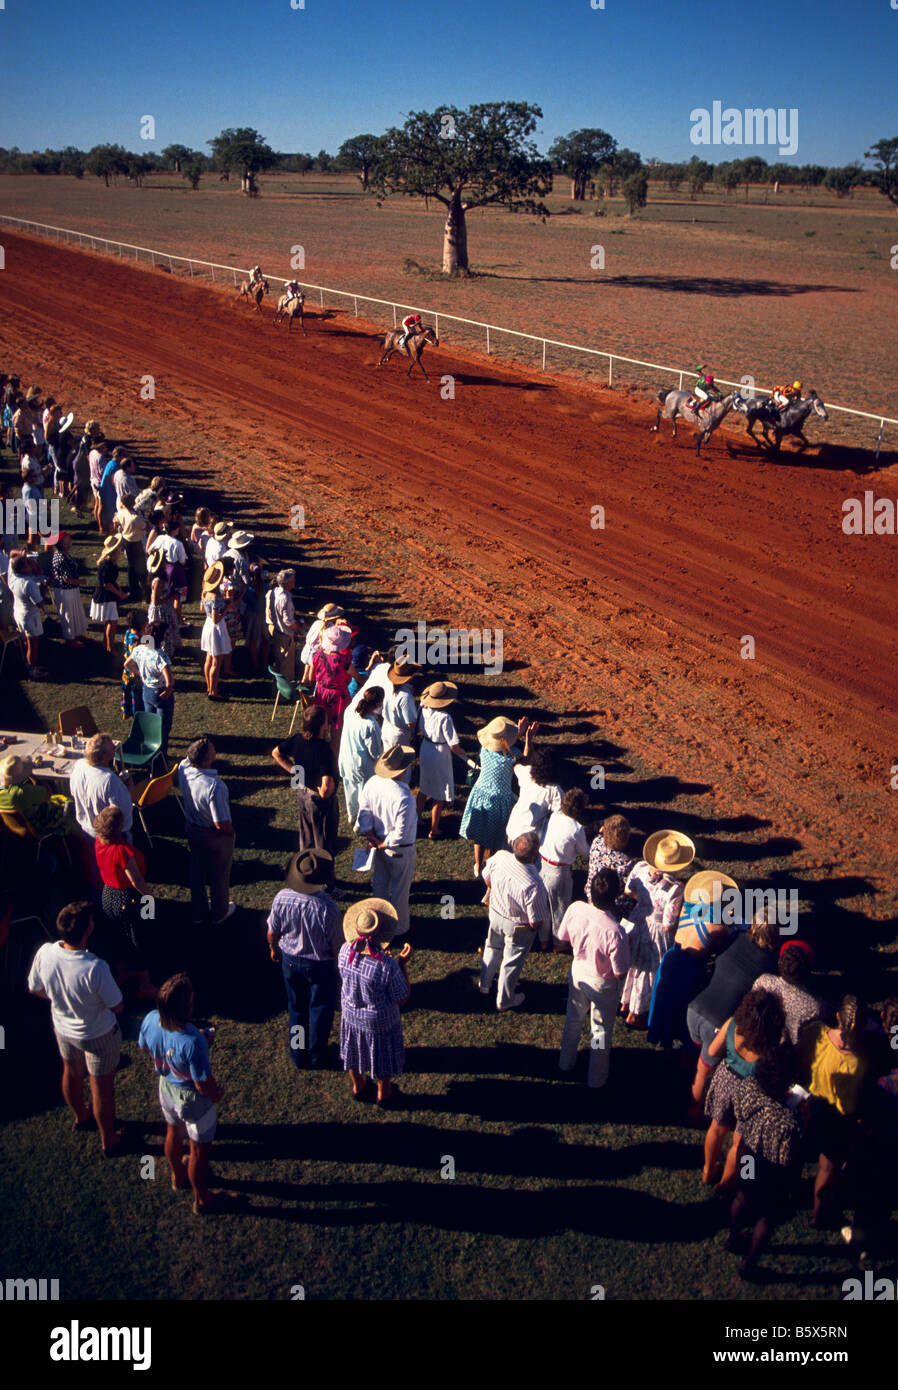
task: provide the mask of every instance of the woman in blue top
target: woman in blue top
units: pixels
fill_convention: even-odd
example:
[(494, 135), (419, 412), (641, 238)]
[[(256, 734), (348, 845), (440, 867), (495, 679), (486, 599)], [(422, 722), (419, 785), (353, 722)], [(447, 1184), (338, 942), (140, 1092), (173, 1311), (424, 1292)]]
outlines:
[(539, 728), (522, 716), (516, 726), (512, 720), (499, 716), (492, 721), (476, 735), (483, 749), (480, 761), (480, 772), (469, 794), (460, 826), (460, 836), (474, 843), (474, 876), (479, 878), (485, 861), (491, 853), (504, 847), (506, 840), (506, 827), (514, 802), (513, 771), (517, 756), (517, 739), (524, 739), (527, 753), (527, 738)]
[(721, 1026), (709, 1048), (712, 1058), (724, 1057), (723, 1064), (716, 1067), (705, 1102), (705, 1113), (710, 1122), (705, 1141), (704, 1152), (703, 1183), (710, 1185), (718, 1181), (721, 1188), (725, 1188), (735, 1179), (739, 1144), (738, 1136), (734, 1137), (721, 1177), (719, 1159), (725, 1136), (733, 1130), (735, 1122), (733, 1105), (737, 1089), (743, 1079), (753, 1074), (757, 1059), (779, 1046), (785, 1035), (785, 1016), (780, 1001), (768, 991), (753, 988), (740, 1003), (733, 1016)]
[(724, 947), (735, 928), (721, 921), (722, 907), (714, 905), (725, 887), (735, 889), (739, 886), (729, 875), (706, 869), (693, 875), (685, 885), (683, 906), (673, 944), (662, 957), (652, 992), (648, 1021), (648, 1041), (671, 1051), (676, 1040), (688, 1048), (690, 1040), (686, 1017), (688, 1006), (707, 982), (710, 956)]

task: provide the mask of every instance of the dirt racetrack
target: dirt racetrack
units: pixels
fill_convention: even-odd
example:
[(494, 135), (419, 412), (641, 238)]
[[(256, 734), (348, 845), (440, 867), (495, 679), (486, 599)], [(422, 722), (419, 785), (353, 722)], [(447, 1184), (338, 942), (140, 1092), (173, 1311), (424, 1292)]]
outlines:
[[(185, 453), (202, 443), (215, 459), (222, 490), (255, 494), (286, 520), (294, 503), (306, 505), (309, 534), (327, 535), (329, 518), (346, 520), (379, 556), (380, 575), (404, 595), (408, 616), (503, 631), (505, 662), (521, 663), (529, 685), (589, 714), (605, 737), (623, 739), (663, 774), (709, 782), (720, 815), (750, 810), (802, 844), (790, 867), (812, 875), (849, 867), (882, 888), (896, 840), (898, 792), (889, 790), (890, 769), (898, 760), (895, 616), (898, 536), (843, 534), (842, 502), (869, 490), (898, 504), (898, 466), (867, 473), (872, 456), (814, 446), (802, 460), (786, 445), (778, 461), (745, 441), (743, 421), (716, 435), (697, 462), (689, 429), (652, 435), (653, 405), (555, 378), (532, 377), (442, 344), (424, 358), (432, 381), (408, 380), (398, 359), (375, 371), (380, 346), (369, 326), (343, 314), (309, 320), (307, 338), (273, 329), (272, 297), (260, 318), (231, 294), (9, 233), (0, 291), (2, 365), (35, 372), (42, 385), (114, 425), (124, 417), (180, 431)], [(327, 513), (308, 508), (306, 491), (313, 484), (327, 496)], [(155, 400), (140, 401), (141, 377), (155, 378)], [(590, 527), (595, 506), (605, 508), (605, 529)], [(755, 659), (739, 655), (746, 635), (754, 638)], [(825, 426), (811, 420), (809, 438), (825, 439)]]

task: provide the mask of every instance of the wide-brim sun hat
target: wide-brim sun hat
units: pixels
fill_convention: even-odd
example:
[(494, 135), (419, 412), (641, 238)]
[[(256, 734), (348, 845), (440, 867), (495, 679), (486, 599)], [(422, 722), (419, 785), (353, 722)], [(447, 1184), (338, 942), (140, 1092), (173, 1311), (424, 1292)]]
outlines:
[(101, 550), (99, 559), (101, 560), (115, 553), (123, 543), (123, 537), (120, 535), (111, 535), (106, 537)]
[(353, 634), (351, 629), (347, 624), (338, 623), (332, 626), (323, 629), (320, 640), (322, 649), (330, 653), (342, 652), (350, 646)]
[(286, 871), (285, 880), (287, 887), (300, 894), (314, 894), (325, 888), (330, 877), (330, 868), (333, 864), (333, 857), (329, 852), (318, 849), (307, 849), (299, 852), (291, 857)]
[(353, 943), (361, 937), (380, 946), (386, 946), (398, 932), (399, 926), (397, 910), (386, 899), (371, 897), (350, 906), (343, 917), (343, 930), (345, 939)]
[(69, 430), (75, 418), (74, 412), (70, 412), (61, 419), (59, 426), (59, 434), (63, 434)]
[(345, 611), (342, 606), (334, 603), (328, 603), (319, 610), (316, 615), (317, 619), (323, 622), (336, 618), (344, 617)]
[(203, 589), (206, 591), (213, 591), (219, 587), (224, 577), (225, 573), (224, 567), (220, 561), (216, 561), (207, 569), (203, 578)]
[(509, 748), (517, 741), (518, 735), (517, 725), (510, 719), (503, 716), (498, 716), (477, 733), (477, 737), (482, 747), (488, 748), (492, 751), (504, 751), (503, 744), (507, 744)]
[(654, 868), (662, 872), (677, 873), (689, 866), (695, 858), (696, 848), (692, 840), (682, 832), (671, 830), (661, 830), (649, 836), (646, 841), (643, 852), (643, 859)]
[(229, 548), (234, 549), (243, 549), (252, 544), (255, 538), (253, 534), (241, 530), (237, 530), (230, 536), (229, 543)]
[(161, 568), (164, 560), (163, 554), (161, 550), (154, 550), (149, 554), (146, 564), (148, 573), (152, 575)]
[(393, 779), (400, 777), (414, 762), (416, 755), (414, 748), (399, 744), (392, 747), (382, 754), (375, 764), (374, 773), (378, 776)]
[(0, 761), (0, 787), (4, 788), (22, 783), (30, 775), (32, 768), (31, 759), (25, 759), (17, 755), (8, 755)]
[(447, 707), (457, 699), (458, 688), (455, 683), (448, 681), (437, 681), (426, 688), (421, 695), (420, 704), (424, 707), (437, 709)]
[(229, 526), (224, 522), (217, 522), (213, 528), (213, 536), (215, 539), (222, 540), (227, 538), (229, 534)]
[(708, 904), (714, 901), (716, 887), (738, 889), (738, 884), (732, 877), (718, 870), (702, 870), (692, 875), (685, 885), (684, 894), (684, 901), (691, 903), (703, 903)]
[(389, 681), (394, 685), (407, 683), (417, 674), (421, 673), (422, 667), (413, 661), (402, 658), (392, 664), (387, 673)]

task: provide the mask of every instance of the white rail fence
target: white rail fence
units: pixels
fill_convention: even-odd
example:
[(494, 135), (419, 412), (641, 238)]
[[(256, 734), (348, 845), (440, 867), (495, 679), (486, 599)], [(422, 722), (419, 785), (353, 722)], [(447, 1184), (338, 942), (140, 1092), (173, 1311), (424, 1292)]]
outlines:
[[(676, 377), (681, 390), (687, 377), (695, 375), (694, 371), (625, 356), (618, 353), (590, 348), (458, 316), (424, 307), (300, 281), (302, 288), (318, 295), (320, 309), (326, 308), (325, 296), (333, 297), (341, 303), (352, 303), (354, 316), (359, 317), (359, 304), (378, 305), (391, 311), (394, 328), (399, 323), (398, 311), (419, 312), (433, 318), (438, 337), (440, 320), (476, 329), (482, 342), (484, 333), (486, 354), (495, 353), (498, 342), (507, 337), (535, 346), (522, 359), (528, 364), (538, 363), (541, 370), (546, 371), (548, 348), (554, 349), (556, 357), (562, 352), (604, 360), (607, 364), (607, 385), (612, 386), (615, 364), (637, 367)], [(0, 221), (37, 234), (47, 234), (56, 240), (138, 261), (148, 261), (155, 267), (162, 267), (174, 273), (176, 266), (183, 266), (191, 278), (209, 274), (213, 283), (226, 283), (230, 280), (236, 288), (240, 280), (248, 277), (248, 270), (112, 240), (79, 231), (0, 214)], [(879, 425), (875, 454), (878, 460), (885, 424), (898, 425), (898, 419), (879, 412), (869, 412), (827, 403), (827, 410), (869, 421)], [(746, 391), (747, 377), (739, 381), (716, 377), (718, 384)], [(751, 384), (754, 394), (769, 394), (769, 389)]]

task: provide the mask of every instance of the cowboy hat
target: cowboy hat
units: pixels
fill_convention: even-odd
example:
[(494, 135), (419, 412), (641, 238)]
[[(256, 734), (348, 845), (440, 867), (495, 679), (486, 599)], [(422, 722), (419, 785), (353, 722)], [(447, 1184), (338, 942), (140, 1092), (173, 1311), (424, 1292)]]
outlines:
[(155, 574), (161, 567), (163, 563), (164, 557), (161, 550), (154, 550), (149, 554), (146, 564), (147, 570), (149, 574)]
[(662, 872), (676, 873), (688, 867), (695, 857), (696, 851), (695, 846), (691, 839), (680, 831), (662, 830), (649, 836), (644, 844), (643, 859), (653, 867)]
[(481, 746), (497, 752), (504, 752), (503, 741), (509, 748), (517, 741), (518, 733), (517, 725), (511, 720), (505, 717), (500, 716), (495, 718), (476, 734)]
[(74, 420), (74, 412), (70, 412), (62, 418), (59, 425), (59, 433), (62, 434), (68, 431)]
[(30, 774), (32, 767), (30, 759), (24, 759), (16, 755), (10, 755), (0, 760), (0, 786), (5, 788), (13, 785), (17, 785), (24, 781)]
[(344, 611), (343, 607), (334, 603), (328, 603), (319, 610), (316, 615), (317, 619), (321, 621), (325, 621), (344, 616)]
[(343, 924), (344, 935), (347, 941), (354, 942), (360, 937), (374, 942), (380, 946), (386, 946), (397, 933), (399, 924), (397, 911), (387, 900), (375, 897), (370, 897), (350, 906), (344, 915)]
[(399, 778), (414, 762), (416, 755), (414, 748), (399, 744), (392, 747), (382, 754), (375, 764), (374, 773), (378, 776), (391, 779)]
[(99, 558), (101, 560), (113, 554), (123, 543), (123, 537), (120, 534), (116, 535), (110, 535), (105, 538)]
[(353, 634), (351, 629), (347, 624), (338, 623), (326, 628), (322, 631), (320, 640), (322, 649), (330, 653), (341, 652), (347, 649), (351, 642)]
[(388, 678), (393, 685), (406, 683), (423, 669), (420, 665), (405, 658), (400, 658), (392, 664), (387, 673)]
[(440, 709), (449, 706), (457, 697), (458, 686), (454, 683), (447, 681), (437, 681), (426, 688), (421, 696), (420, 703), (423, 707)]
[(203, 580), (203, 589), (208, 592), (216, 590), (220, 586), (225, 574), (225, 570), (223, 564), (219, 561), (212, 564), (206, 571)]
[(724, 887), (733, 888), (738, 888), (736, 881), (729, 876), (717, 870), (704, 870), (693, 874), (687, 882), (684, 891), (684, 901), (691, 903), (713, 903), (715, 896), (715, 889), (719, 884), (721, 891)]
[(229, 542), (229, 548), (234, 549), (243, 549), (251, 545), (255, 538), (253, 534), (241, 530), (237, 530), (232, 533)]
[(26, 403), (29, 403), (39, 399), (41, 395), (41, 390), (39, 387), (31, 386), (26, 393)]
[(300, 894), (313, 894), (325, 888), (331, 876), (329, 866), (333, 865), (333, 856), (326, 851), (318, 849), (308, 849), (293, 855), (288, 863), (285, 879), (287, 887)]
[(213, 537), (219, 540), (225, 539), (229, 533), (229, 527), (227, 523), (221, 521), (216, 523), (213, 529)]

